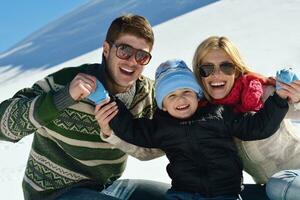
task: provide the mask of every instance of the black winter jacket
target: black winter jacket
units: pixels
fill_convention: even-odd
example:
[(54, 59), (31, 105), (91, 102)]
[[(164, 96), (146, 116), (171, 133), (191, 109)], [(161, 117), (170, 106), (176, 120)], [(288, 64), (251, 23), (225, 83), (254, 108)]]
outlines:
[(242, 174), (243, 167), (233, 140), (233, 135), (243, 140), (250, 140), (263, 139), (272, 135), (278, 128), (288, 109), (288, 103), (275, 94), (266, 101), (263, 109), (256, 113), (235, 114), (230, 107), (210, 104), (204, 107), (199, 108), (195, 114), (190, 119), (184, 120), (175, 119), (166, 112), (159, 110), (155, 113), (153, 120), (145, 119), (134, 119), (121, 102), (118, 102), (119, 110), (118, 115), (109, 123), (116, 135), (128, 142), (139, 146), (159, 148), (165, 151), (166, 155), (170, 162), (167, 167), (167, 171), (172, 181), (172, 188), (179, 191), (197, 192), (207, 197), (211, 197), (223, 195), (235, 195), (239, 194), (241, 190)]

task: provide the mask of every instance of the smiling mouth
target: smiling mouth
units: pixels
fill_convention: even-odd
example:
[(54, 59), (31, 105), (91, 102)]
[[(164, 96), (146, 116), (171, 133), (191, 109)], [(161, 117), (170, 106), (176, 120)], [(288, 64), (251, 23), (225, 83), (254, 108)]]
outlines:
[(223, 87), (225, 86), (225, 82), (213, 82), (215, 83), (210, 83), (210, 86), (214, 88), (218, 88)]
[(186, 105), (184, 105), (176, 107), (176, 110), (180, 110), (178, 111), (184, 110), (190, 107), (189, 106), (187, 103)]
[(129, 69), (122, 67), (120, 67), (121, 74), (122, 73), (126, 75), (132, 75), (134, 72), (134, 70)]

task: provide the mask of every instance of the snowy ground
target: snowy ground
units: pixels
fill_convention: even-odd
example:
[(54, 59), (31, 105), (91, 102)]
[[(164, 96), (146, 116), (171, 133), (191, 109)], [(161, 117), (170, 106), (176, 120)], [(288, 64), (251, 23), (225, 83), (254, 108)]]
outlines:
[[(171, 58), (181, 58), (190, 64), (196, 46), (205, 38), (212, 35), (225, 35), (231, 39), (236, 43), (247, 63), (251, 66), (253, 70), (268, 75), (274, 75), (276, 70), (285, 67), (293, 67), (296, 72), (300, 75), (300, 28), (299, 24), (300, 14), (300, 0), (265, 0), (257, 1), (246, 0), (242, 1), (230, 0), (219, 1), (164, 22), (155, 26), (154, 28), (156, 39), (153, 54), (153, 59), (149, 65), (145, 69), (144, 74), (154, 79), (154, 72), (159, 63)], [(23, 199), (21, 187), (21, 183), (32, 137), (30, 136), (15, 144), (4, 142), (0, 142), (0, 189), (1, 199), (7, 199), (18, 200)], [(0, 102), (14, 94), (17, 90), (27, 86), (31, 86), (33, 82), (54, 71), (60, 68), (68, 66), (74, 66), (88, 62), (99, 62), (101, 53), (101, 49), (94, 49), (73, 59), (65, 61), (53, 67), (45, 69), (39, 68), (35, 68), (24, 72), (21, 65), (18, 69), (12, 62), (13, 68), (9, 67), (0, 67)], [(142, 178), (156, 180), (166, 182), (170, 181), (165, 171), (165, 167), (167, 160), (163, 157), (152, 161), (140, 162), (133, 158), (129, 159), (128, 165), (123, 178)], [(17, 52), (26, 49), (26, 45), (24, 46), (14, 47)], [(9, 54), (5, 53), (0, 55), (0, 63), (3, 58)], [(251, 178), (247, 176), (245, 182), (252, 182)], [(300, 128), (299, 122), (297, 123), (298, 131)], [(31, 44), (28, 40), (26, 44)]]

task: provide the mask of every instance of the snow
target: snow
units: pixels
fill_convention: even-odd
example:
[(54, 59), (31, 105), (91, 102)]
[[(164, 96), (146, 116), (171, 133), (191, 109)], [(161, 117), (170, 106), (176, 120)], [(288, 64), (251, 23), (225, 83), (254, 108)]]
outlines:
[[(137, 0), (127, 2), (118, 7), (109, 1), (93, 1), (35, 33), (0, 56), (0, 102), (10, 97), (18, 90), (24, 87), (30, 87), (33, 83), (46, 75), (64, 67), (75, 66), (85, 63), (92, 63), (99, 62), (101, 58), (103, 36), (96, 37), (95, 32), (102, 19), (106, 25), (116, 14), (123, 13), (123, 10), (143, 11), (148, 17), (154, 21), (155, 45), (152, 53), (153, 59), (145, 69), (143, 74), (154, 79), (154, 71), (161, 62), (173, 58), (181, 58), (191, 65), (193, 54), (198, 44), (210, 35), (227, 36), (237, 45), (246, 61), (254, 71), (267, 75), (275, 75), (276, 70), (286, 67), (292, 67), (300, 75), (300, 26), (297, 25), (300, 18), (300, 0), (263, 0), (256, 2), (249, 0), (240, 1), (234, 0), (212, 1), (206, 1), (207, 6), (196, 5), (195, 1), (186, 1), (188, 5), (180, 12), (170, 5), (163, 1), (164, 5), (159, 7), (157, 1), (152, 6), (151, 1), (146, 1), (142, 4)], [(0, 142), (0, 187), (1, 199), (7, 199), (18, 200), (23, 199), (21, 183), (31, 144), (32, 136), (28, 136), (19, 142), (14, 144), (6, 142)], [(166, 182), (170, 182), (165, 169), (168, 160), (164, 157), (153, 160), (141, 162), (133, 158), (129, 159), (126, 170), (122, 178), (129, 178), (148, 179)], [(104, 10), (112, 7), (115, 13), (106, 18), (104, 14), (108, 14)], [(245, 182), (252, 183), (252, 178), (246, 175)], [(62, 55), (60, 47), (69, 52)], [(99, 3), (103, 8), (104, 15), (95, 15), (102, 12)], [(71, 22), (81, 19), (78, 23), (72, 24)], [(157, 21), (160, 15), (164, 20)], [(91, 8), (94, 12), (86, 12)], [(169, 15), (164, 14), (166, 8)], [(160, 12), (155, 10), (158, 5)], [(300, 129), (299, 121), (296, 127)], [(64, 26), (70, 29), (64, 30)], [(107, 29), (102, 28), (102, 32)], [(179, 3), (184, 1), (175, 1)], [(76, 26), (71, 29), (72, 25)]]

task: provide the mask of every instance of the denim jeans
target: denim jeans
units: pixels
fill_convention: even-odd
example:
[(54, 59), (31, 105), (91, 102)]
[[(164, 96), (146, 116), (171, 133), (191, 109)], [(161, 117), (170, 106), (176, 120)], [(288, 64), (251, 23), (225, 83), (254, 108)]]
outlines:
[(300, 176), (300, 170), (285, 170), (277, 173), (272, 176), (269, 180), (267, 184), (266, 189), (267, 194), (270, 199), (271, 200), (299, 200), (300, 198), (300, 179), (299, 174)]
[(167, 191), (166, 198), (168, 200), (236, 200), (240, 199), (236, 196), (221, 196), (209, 198), (203, 197), (201, 194), (197, 193), (186, 192), (180, 191), (176, 191), (172, 189), (170, 189)]
[(90, 189), (82, 187), (74, 188), (60, 196), (57, 200), (142, 200), (140, 199), (147, 200), (165, 200), (165, 195), (170, 186), (169, 184), (153, 181), (145, 180), (125, 179), (120, 180), (116, 180), (113, 184), (106, 188), (101, 191), (97, 191)]

